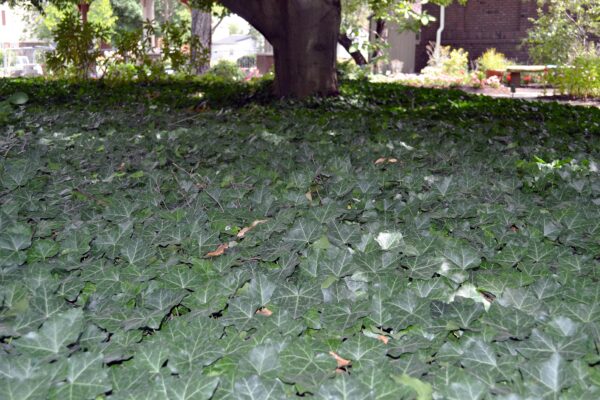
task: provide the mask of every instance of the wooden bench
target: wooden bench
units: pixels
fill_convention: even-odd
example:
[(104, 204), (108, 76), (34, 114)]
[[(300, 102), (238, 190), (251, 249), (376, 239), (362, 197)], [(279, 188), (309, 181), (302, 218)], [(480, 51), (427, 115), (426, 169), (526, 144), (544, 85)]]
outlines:
[(533, 73), (546, 72), (552, 69), (556, 69), (556, 65), (514, 65), (506, 68), (506, 72), (510, 73), (510, 82), (511, 90), (514, 91), (521, 83), (521, 73)]

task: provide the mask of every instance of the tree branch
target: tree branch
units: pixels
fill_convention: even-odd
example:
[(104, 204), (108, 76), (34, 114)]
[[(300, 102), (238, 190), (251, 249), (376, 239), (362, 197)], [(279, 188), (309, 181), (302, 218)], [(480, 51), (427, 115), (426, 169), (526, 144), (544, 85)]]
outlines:
[(344, 32), (340, 32), (338, 40), (339, 44), (347, 50), (354, 60), (357, 65), (362, 66), (367, 64), (367, 61), (363, 55), (359, 50), (351, 51), (351, 47), (353, 42), (351, 38)]
[(245, 19), (268, 39), (270, 39), (275, 35), (277, 31), (276, 27), (282, 23), (281, 15), (280, 11), (281, 3), (289, 0), (217, 0), (224, 6), (234, 13)]

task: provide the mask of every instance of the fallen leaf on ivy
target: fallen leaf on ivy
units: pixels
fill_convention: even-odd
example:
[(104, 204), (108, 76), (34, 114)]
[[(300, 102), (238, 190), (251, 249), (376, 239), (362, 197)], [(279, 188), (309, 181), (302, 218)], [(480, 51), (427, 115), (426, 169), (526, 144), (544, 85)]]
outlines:
[(225, 250), (229, 248), (229, 246), (226, 242), (225, 244), (220, 244), (217, 248), (217, 249), (213, 251), (206, 254), (205, 257), (215, 257), (220, 256), (224, 254)]
[(387, 345), (389, 341), (389, 338), (386, 336), (382, 335), (378, 335), (377, 338), (379, 340), (385, 344)]
[(398, 159), (394, 158), (389, 158), (381, 157), (376, 160), (375, 163), (377, 165), (385, 163), (392, 163), (390, 164), (398, 163)]
[(329, 354), (336, 360), (338, 368), (341, 368), (349, 366), (351, 363), (351, 361), (343, 358), (334, 352), (330, 350)]
[(261, 308), (255, 312), (257, 313), (256, 314), (268, 317), (272, 315), (273, 313), (272, 311), (267, 308)]
[(245, 227), (238, 232), (236, 236), (239, 238), (243, 238), (246, 234), (247, 233), (258, 225), (266, 223), (269, 220), (256, 220), (250, 225), (251, 226)]

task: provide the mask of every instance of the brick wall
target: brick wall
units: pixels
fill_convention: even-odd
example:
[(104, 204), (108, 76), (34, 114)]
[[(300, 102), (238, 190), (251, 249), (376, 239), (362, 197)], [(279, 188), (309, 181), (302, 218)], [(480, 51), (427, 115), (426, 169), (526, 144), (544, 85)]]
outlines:
[[(448, 45), (454, 48), (462, 48), (469, 52), (469, 59), (474, 60), (487, 50), (492, 47), (505, 54), (509, 58), (522, 62), (528, 62), (527, 50), (521, 47), (521, 42), (526, 36), (526, 31), (531, 25), (528, 19), (537, 16), (537, 9), (535, 0), (469, 0), (465, 6), (454, 4), (446, 8), (446, 20), (445, 29), (442, 35), (442, 45)], [(419, 71), (426, 66), (427, 60), (426, 45), (431, 42), (435, 42), (437, 30), (439, 26), (439, 6), (431, 5), (425, 5), (427, 12), (437, 18), (436, 22), (428, 25), (421, 30), (421, 39), (416, 48), (416, 71)]]

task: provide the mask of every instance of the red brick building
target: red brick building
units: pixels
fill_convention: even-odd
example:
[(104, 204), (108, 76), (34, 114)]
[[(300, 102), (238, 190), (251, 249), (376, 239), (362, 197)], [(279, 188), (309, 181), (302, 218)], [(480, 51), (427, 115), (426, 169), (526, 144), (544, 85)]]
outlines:
[[(527, 50), (521, 47), (521, 42), (526, 36), (526, 31), (531, 25), (530, 19), (537, 15), (536, 0), (469, 0), (465, 6), (454, 4), (446, 8), (445, 13), (446, 22), (441, 41), (442, 45), (457, 48), (462, 48), (469, 52), (469, 58), (475, 61), (486, 49), (494, 48), (503, 53), (509, 58), (522, 62), (528, 62)], [(415, 64), (415, 70), (419, 71), (426, 66), (427, 58), (426, 46), (436, 40), (436, 32), (439, 27), (440, 6), (424, 5), (427, 12), (437, 18), (436, 22), (428, 25), (422, 29), (420, 39), (416, 47)]]

